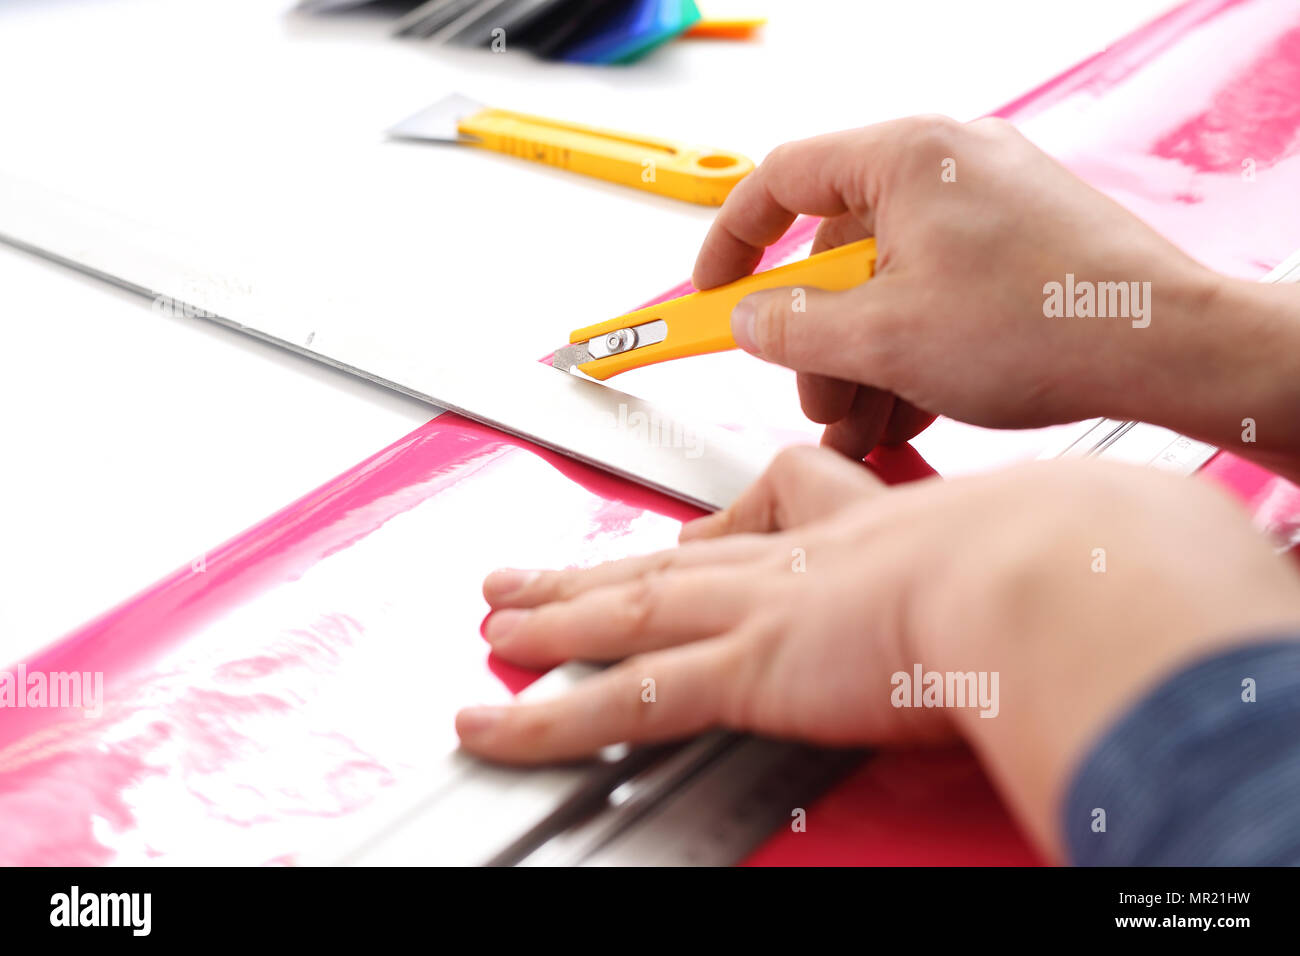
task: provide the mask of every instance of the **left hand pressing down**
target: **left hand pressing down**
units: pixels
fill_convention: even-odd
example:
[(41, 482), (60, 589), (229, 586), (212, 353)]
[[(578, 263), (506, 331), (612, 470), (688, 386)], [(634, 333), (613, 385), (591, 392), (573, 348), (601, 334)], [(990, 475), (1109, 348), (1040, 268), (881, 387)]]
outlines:
[[(493, 573), (483, 586), (493, 612), (484, 632), (499, 656), (541, 668), (572, 658), (618, 662), (552, 701), (465, 709), (456, 718), (463, 748), (491, 759), (524, 765), (585, 756), (611, 743), (662, 741), (718, 726), (832, 744), (882, 745), (961, 737), (974, 746), (1020, 816), (1050, 855), (1060, 855), (1055, 810), (1066, 780), (1088, 745), (1118, 714), (1166, 674), (1199, 656), (1300, 626), (1300, 575), (1254, 531), (1235, 503), (1205, 483), (1131, 467), (1088, 462), (1034, 463), (990, 475), (885, 488), (862, 466), (828, 450), (804, 447), (785, 452), (733, 507), (685, 526), (680, 548), (581, 570)], [(900, 705), (891, 677), (920, 667), (930, 673), (999, 675), (996, 707)]]
[(551, 702), (462, 710), (457, 723), (465, 747), (496, 759), (528, 763), (587, 755), (605, 744), (626, 740), (653, 741), (688, 735), (718, 725), (847, 744), (871, 737), (944, 732), (932, 722), (905, 731), (885, 696), (861, 693), (864, 683), (886, 681), (899, 662), (898, 633), (876, 624), (883, 609), (899, 598), (886, 554), (864, 546), (884, 515), (869, 506), (885, 489), (865, 468), (830, 452), (807, 447), (785, 453), (731, 509), (685, 526), (681, 548), (582, 570), (543, 572), (501, 571), (487, 577), (483, 590), (494, 611), (484, 631), (498, 656), (525, 666), (546, 667), (571, 658), (622, 662), (591, 678), (567, 696)]

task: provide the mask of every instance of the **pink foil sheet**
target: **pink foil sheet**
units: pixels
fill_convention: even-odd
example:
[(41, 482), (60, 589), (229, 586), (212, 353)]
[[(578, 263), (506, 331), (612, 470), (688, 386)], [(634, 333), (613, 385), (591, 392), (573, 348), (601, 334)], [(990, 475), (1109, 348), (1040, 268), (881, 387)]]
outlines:
[[(689, 506), (446, 412), (378, 454), (104, 615), (20, 666), (29, 674), (103, 673), (105, 700), (102, 716), (88, 718), (80, 708), (0, 708), (0, 862), (12, 865), (131, 863), (225, 864), (281, 862), (328, 844), (333, 827), (394, 787), (425, 785), (456, 747), (452, 716), (462, 705), (509, 696), (540, 676), (492, 658), (478, 631), (488, 609), (480, 594), (481, 579), (500, 564), (543, 567), (593, 563), (674, 545), (681, 522), (701, 513)], [(803, 220), (764, 259), (768, 265), (807, 241), (817, 223)]]
[[(202, 569), (184, 568), (25, 663), (28, 672), (103, 672), (106, 700), (102, 717), (51, 708), (0, 710), (0, 863), (25, 864), (284, 862), (329, 840), (334, 827), (383, 795), (426, 775), (456, 747), (451, 718), (458, 707), (515, 692), (537, 675), (496, 662), (476, 634), (485, 611), (478, 584), (493, 567), (583, 565), (671, 545), (689, 507), (446, 413), (261, 524), (207, 554)], [(1261, 0), (1188, 3), (1000, 111), (1049, 151), (1209, 264), (1236, 274), (1258, 277), (1300, 245), (1300, 169), (1295, 156), (1300, 120), (1293, 101), (1300, 69), (1300, 8)], [(971, 756), (959, 751), (879, 756), (809, 810), (823, 824), (802, 835), (777, 834), (751, 858), (753, 863), (1017, 863), (1035, 859)], [(879, 467), (892, 478), (925, 472), (924, 463), (901, 449), (880, 456)], [(801, 222), (784, 248), (806, 241), (811, 223)], [(1253, 474), (1260, 489), (1273, 479)]]

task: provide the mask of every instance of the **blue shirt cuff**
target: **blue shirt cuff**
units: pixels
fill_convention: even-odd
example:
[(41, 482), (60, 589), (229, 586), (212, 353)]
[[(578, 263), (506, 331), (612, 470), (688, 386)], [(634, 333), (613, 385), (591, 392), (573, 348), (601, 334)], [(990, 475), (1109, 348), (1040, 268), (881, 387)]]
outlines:
[(1163, 866), (1300, 865), (1300, 634), (1285, 639), (1240, 646), (1195, 663), (1170, 677), (1128, 711), (1097, 741), (1076, 772), (1063, 809), (1067, 850), (1072, 863), (1087, 866)]

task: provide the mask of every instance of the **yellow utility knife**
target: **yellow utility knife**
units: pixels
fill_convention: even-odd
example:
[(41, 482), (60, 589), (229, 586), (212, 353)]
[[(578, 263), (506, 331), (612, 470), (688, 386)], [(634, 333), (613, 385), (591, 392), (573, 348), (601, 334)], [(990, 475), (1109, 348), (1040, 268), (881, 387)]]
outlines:
[(570, 371), (575, 368), (594, 379), (604, 380), (624, 371), (687, 356), (729, 350), (737, 347), (730, 328), (730, 314), (739, 300), (756, 291), (784, 287), (808, 287), (837, 292), (860, 285), (872, 277), (876, 260), (875, 239), (865, 239), (816, 254), (801, 261), (761, 272), (723, 286), (683, 296), (572, 332), (569, 346), (559, 349), (551, 359), (554, 367)]
[(667, 140), (614, 131), (488, 107), (455, 93), (396, 125), (387, 132), (394, 138), (463, 143), (566, 169), (576, 173), (686, 201), (713, 206), (720, 206), (735, 185), (755, 167), (751, 160), (735, 152), (687, 146)]

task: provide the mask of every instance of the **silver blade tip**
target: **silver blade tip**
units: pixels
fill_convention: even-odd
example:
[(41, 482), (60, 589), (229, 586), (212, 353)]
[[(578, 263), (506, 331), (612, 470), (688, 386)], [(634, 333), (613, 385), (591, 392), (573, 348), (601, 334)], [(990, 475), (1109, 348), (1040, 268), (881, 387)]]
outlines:
[(593, 360), (586, 343), (582, 342), (564, 347), (556, 351), (551, 359), (553, 367), (566, 371), (570, 371), (579, 366)]
[(420, 139), (452, 142), (465, 139), (459, 132), (457, 127), (461, 119), (483, 109), (484, 105), (465, 96), (453, 93), (423, 109), (393, 126), (386, 132), (390, 137), (406, 139)]

